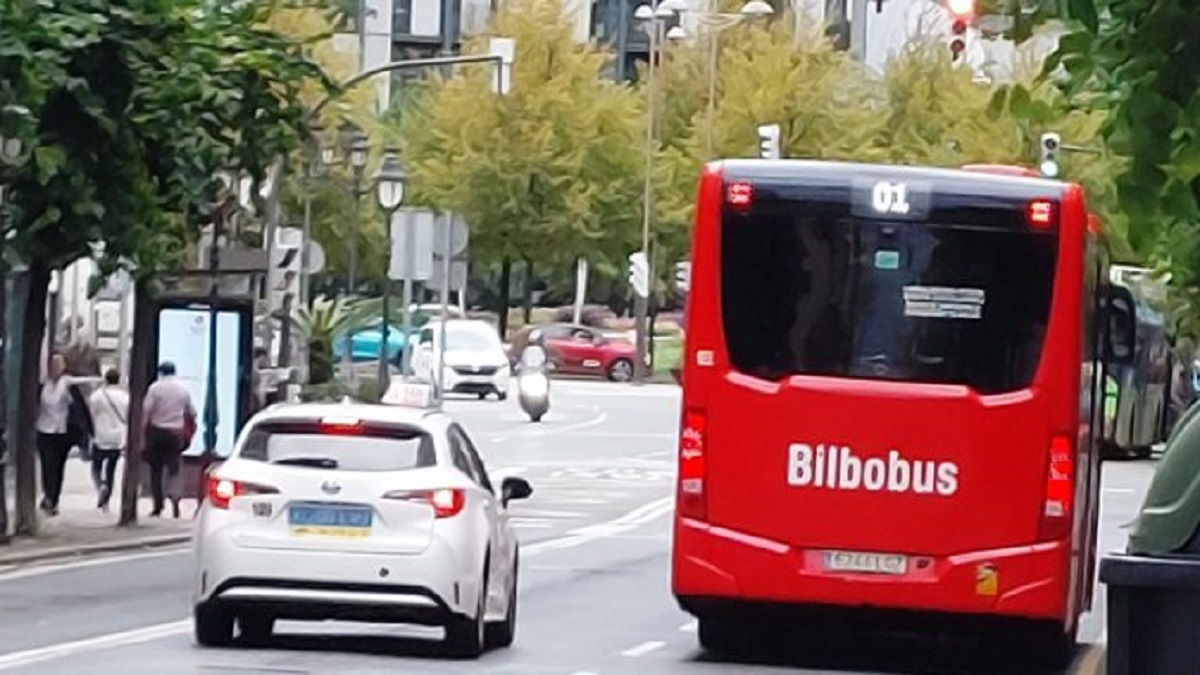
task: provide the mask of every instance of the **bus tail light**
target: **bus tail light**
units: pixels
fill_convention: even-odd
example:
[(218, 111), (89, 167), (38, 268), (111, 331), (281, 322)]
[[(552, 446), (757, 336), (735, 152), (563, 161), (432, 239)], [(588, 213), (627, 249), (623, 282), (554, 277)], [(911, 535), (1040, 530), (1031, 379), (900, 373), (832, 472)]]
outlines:
[(1072, 515), (1075, 486), (1075, 472), (1074, 449), (1071, 440), (1065, 436), (1055, 436), (1051, 442), (1047, 471), (1041, 533), (1044, 540), (1060, 539), (1070, 535), (1073, 521)]
[(685, 411), (680, 437), (679, 456), (679, 512), (681, 516), (704, 520), (706, 516), (706, 451), (705, 442), (707, 418), (703, 410), (689, 409)]

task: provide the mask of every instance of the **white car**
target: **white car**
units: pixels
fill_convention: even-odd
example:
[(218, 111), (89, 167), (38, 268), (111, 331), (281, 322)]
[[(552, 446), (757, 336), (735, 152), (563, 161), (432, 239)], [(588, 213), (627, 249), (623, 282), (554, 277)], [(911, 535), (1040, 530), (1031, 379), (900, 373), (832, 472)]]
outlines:
[(511, 501), (527, 498), (533, 491), (524, 479), (510, 476), (494, 486), (472, 442), (462, 428), (442, 412), (417, 408), (346, 403), (282, 405), (263, 410), (246, 425), (230, 458), (210, 472), (194, 540), (197, 559), (194, 601), (195, 638), (203, 646), (230, 645), (236, 625), (241, 638), (252, 643), (269, 637), (277, 619), (388, 622), (445, 626), (445, 644), (455, 656), (476, 657), (486, 648), (509, 646), (515, 634), (518, 548), (506, 511)]
[[(511, 363), (495, 328), (485, 321), (456, 319), (445, 320), (444, 392), (474, 394), (482, 400), (492, 393), (502, 400), (507, 398), (511, 376)], [(413, 373), (425, 382), (434, 382), (437, 365), (437, 353), (441, 345), (442, 321), (431, 321), (422, 327), (414, 354)]]

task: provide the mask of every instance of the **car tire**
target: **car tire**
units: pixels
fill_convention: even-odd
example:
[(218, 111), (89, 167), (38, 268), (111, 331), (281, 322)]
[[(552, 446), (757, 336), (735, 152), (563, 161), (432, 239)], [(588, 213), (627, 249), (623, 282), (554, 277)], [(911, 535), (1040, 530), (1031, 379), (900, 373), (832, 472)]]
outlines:
[(194, 633), (197, 644), (206, 647), (224, 647), (232, 644), (235, 619), (234, 614), (226, 609), (208, 604), (201, 604), (194, 607)]
[(519, 559), (515, 555), (514, 560), (511, 586), (509, 592), (508, 604), (505, 619), (500, 622), (489, 624), (486, 628), (486, 647), (491, 648), (506, 648), (511, 646), (515, 639), (518, 597), (518, 577)]
[(267, 614), (254, 612), (256, 613), (245, 613), (238, 615), (237, 622), (241, 638), (246, 642), (253, 644), (261, 644), (270, 640), (274, 628), (275, 618)]
[(508, 392), (499, 391), (498, 390), (497, 395), (499, 401), (506, 401), (508, 397)]
[(478, 400), (486, 400), (486, 399), (488, 395), (486, 392), (478, 392), (477, 394)]
[(445, 646), (451, 657), (466, 659), (478, 658), (483, 652), (486, 646), (486, 614), (487, 580), (486, 575), (480, 591), (475, 616), (471, 617), (454, 616), (445, 628)]
[(609, 366), (607, 372), (607, 376), (610, 381), (617, 382), (630, 382), (633, 378), (633, 362), (628, 359), (623, 358), (613, 361)]

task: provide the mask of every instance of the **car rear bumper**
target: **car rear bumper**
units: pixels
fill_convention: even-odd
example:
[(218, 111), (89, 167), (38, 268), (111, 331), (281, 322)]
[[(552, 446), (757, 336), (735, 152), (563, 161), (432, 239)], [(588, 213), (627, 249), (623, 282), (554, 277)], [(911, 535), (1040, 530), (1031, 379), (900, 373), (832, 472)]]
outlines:
[(480, 587), (478, 570), (473, 570), (444, 543), (435, 538), (421, 554), (391, 555), (286, 549), (253, 548), (240, 546), (223, 532), (198, 540), (195, 592), (195, 604), (214, 603), (223, 605), (272, 607), (278, 616), (294, 618), (392, 621), (437, 624), (452, 615), (466, 615), (474, 610)]
[(811, 551), (684, 518), (676, 524), (672, 568), (672, 590), (684, 609), (697, 615), (733, 603), (896, 609), (921, 612), (999, 616), (1071, 623), (1066, 617), (1067, 589), (1066, 573), (1069, 547), (1066, 541), (970, 552), (944, 557), (910, 556), (908, 572), (903, 575), (832, 573), (821, 570), (821, 552)]

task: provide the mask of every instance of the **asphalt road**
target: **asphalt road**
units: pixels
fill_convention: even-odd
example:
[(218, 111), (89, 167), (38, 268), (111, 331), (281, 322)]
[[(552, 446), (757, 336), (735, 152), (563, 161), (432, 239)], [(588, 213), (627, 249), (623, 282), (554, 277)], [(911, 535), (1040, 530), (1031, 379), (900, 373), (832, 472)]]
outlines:
[[(226, 673), (382, 673), (387, 672), (582, 675), (706, 673), (732, 675), (778, 672), (952, 672), (978, 664), (969, 648), (939, 640), (883, 638), (790, 643), (751, 662), (715, 662), (696, 648), (695, 623), (674, 605), (668, 586), (669, 520), (678, 394), (674, 387), (631, 388), (599, 383), (555, 383), (554, 408), (541, 426), (523, 420), (515, 403), (460, 401), (449, 406), (471, 433), (492, 472), (518, 471), (534, 484), (534, 498), (513, 508), (524, 551), (517, 644), (473, 662), (444, 661), (437, 648), (437, 630), (351, 625), (282, 623), (276, 639), (265, 649), (203, 650), (192, 646), (189, 595), (192, 560), (188, 551), (169, 551), (92, 560), (60, 567), (33, 568), (0, 575), (0, 672), (61, 674), (152, 673), (156, 675)], [(1106, 468), (1101, 549), (1118, 549), (1153, 468), (1149, 463), (1115, 463)], [(1080, 628), (1085, 642), (1103, 641), (1103, 599), (1099, 595), (1096, 611)]]

